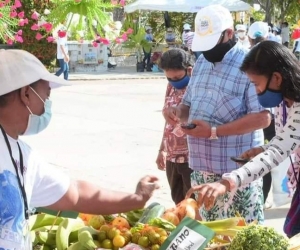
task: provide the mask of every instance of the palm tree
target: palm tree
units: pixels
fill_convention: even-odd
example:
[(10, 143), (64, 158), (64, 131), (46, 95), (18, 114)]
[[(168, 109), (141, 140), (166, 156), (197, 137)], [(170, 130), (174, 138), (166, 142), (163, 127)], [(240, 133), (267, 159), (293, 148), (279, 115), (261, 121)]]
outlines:
[[(102, 0), (63, 0), (65, 1), (57, 0), (52, 0), (56, 7), (52, 10), (48, 18), (55, 27), (64, 22), (69, 18), (68, 26), (73, 24), (77, 30), (87, 30), (88, 35), (95, 37), (97, 34), (102, 34), (103, 28), (105, 25), (109, 23), (110, 19), (108, 11), (112, 10), (113, 5)], [(72, 23), (74, 15), (79, 15), (79, 19), (78, 23), (74, 24)]]

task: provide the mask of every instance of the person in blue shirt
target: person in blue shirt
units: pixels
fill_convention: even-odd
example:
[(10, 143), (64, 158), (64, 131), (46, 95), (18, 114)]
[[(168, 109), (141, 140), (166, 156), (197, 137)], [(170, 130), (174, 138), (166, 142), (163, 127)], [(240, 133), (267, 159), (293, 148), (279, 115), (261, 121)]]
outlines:
[[(151, 71), (150, 66), (151, 54), (151, 48), (148, 52), (143, 48), (144, 55), (143, 62), (145, 66), (148, 69), (146, 70), (150, 69), (149, 71)], [(152, 28), (150, 27), (146, 27), (146, 32), (145, 39), (149, 42), (155, 42), (154, 37), (153, 39)]]

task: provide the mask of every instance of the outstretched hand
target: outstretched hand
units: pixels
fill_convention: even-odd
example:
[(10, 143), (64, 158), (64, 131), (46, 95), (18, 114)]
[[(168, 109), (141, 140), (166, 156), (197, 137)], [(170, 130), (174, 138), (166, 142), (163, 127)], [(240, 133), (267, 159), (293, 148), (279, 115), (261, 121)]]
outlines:
[(204, 206), (206, 210), (210, 210), (214, 205), (218, 197), (225, 194), (229, 189), (229, 184), (226, 180), (222, 180), (218, 182), (204, 184), (202, 185), (198, 185), (191, 187), (188, 191), (185, 198), (189, 198), (193, 193), (196, 193), (198, 197), (197, 200), (199, 207)]
[(151, 197), (156, 189), (159, 189), (160, 187), (158, 183), (158, 178), (155, 176), (148, 175), (144, 177), (138, 182), (136, 189), (136, 191), (135, 193), (141, 197), (144, 202), (148, 201)]

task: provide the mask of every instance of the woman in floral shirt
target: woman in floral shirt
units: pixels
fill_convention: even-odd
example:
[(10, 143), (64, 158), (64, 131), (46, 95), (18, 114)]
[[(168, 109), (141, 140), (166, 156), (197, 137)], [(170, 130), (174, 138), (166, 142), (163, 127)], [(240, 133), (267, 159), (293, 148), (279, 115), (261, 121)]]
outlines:
[[(186, 136), (181, 129), (180, 125), (173, 126), (173, 125), (166, 123), (164, 129), (163, 137), (160, 146), (156, 162), (158, 169), (166, 171), (168, 180), (171, 190), (171, 194), (173, 201), (177, 204), (185, 198), (186, 193), (191, 186), (191, 182), (190, 175), (193, 171), (189, 168), (188, 161), (188, 149)], [(168, 81), (163, 110), (172, 106), (177, 106), (180, 104), (188, 84), (194, 62), (190, 54), (181, 49), (170, 49), (163, 54), (160, 60), (159, 67), (163, 69)]]

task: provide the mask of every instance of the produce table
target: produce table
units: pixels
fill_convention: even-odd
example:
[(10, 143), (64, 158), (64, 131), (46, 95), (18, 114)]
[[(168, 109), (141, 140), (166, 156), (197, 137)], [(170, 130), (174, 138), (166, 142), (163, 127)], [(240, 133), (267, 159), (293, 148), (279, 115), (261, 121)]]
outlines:
[(125, 213), (114, 215), (97, 215), (81, 214), (76, 218), (67, 218), (44, 213), (32, 215), (29, 220), (30, 227), (33, 245), (33, 249), (48, 250), (54, 249), (61, 250), (80, 250), (108, 249), (119, 250), (184, 250), (249, 250), (259, 249), (268, 250), (295, 250), (300, 249), (300, 234), (290, 240), (279, 234), (272, 228), (263, 227), (255, 224), (255, 222), (247, 225), (242, 217), (238, 216), (231, 218), (216, 221), (206, 222), (197, 220), (196, 216), (198, 209), (197, 203), (193, 199), (188, 199), (183, 201), (175, 207), (167, 209), (163, 206), (155, 202), (144, 209), (136, 210)]

